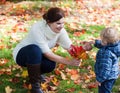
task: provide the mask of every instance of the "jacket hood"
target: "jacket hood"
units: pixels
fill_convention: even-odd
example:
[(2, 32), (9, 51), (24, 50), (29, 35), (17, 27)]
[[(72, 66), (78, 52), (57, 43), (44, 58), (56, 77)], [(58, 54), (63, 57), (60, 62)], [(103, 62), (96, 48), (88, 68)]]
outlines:
[(106, 47), (108, 47), (108, 49), (112, 51), (117, 57), (120, 57), (120, 41), (116, 42), (117, 43), (107, 45)]

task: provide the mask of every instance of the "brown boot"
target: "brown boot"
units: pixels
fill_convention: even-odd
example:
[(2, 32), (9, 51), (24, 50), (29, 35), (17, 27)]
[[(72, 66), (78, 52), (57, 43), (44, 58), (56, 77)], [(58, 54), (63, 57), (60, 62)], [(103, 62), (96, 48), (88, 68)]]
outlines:
[(40, 76), (41, 72), (40, 69), (40, 64), (27, 64), (27, 68), (29, 77), (29, 80), (32, 86), (31, 93), (43, 93), (43, 92), (40, 88), (40, 82), (39, 84), (40, 80)]

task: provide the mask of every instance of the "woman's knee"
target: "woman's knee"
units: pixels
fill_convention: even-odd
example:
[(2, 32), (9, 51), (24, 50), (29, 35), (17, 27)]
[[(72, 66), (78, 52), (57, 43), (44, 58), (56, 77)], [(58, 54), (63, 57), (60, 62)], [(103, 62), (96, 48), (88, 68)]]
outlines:
[(42, 52), (40, 48), (36, 45), (30, 45), (26, 48), (28, 48), (27, 54), (28, 52), (27, 56), (28, 54), (28, 63), (33, 64), (37, 64), (41, 62), (42, 58)]
[(42, 55), (42, 51), (41, 50), (38, 46), (33, 44), (34, 45), (31, 45), (27, 46), (27, 53), (28, 53), (33, 56), (35, 57), (40, 56)]
[(56, 63), (54, 62), (52, 62), (52, 65), (51, 63), (48, 69), (48, 72), (52, 72), (55, 68), (56, 67)]
[(47, 62), (45, 61), (41, 63), (41, 72), (43, 73), (47, 73), (51, 72), (55, 69), (56, 65), (56, 62), (50, 61)]

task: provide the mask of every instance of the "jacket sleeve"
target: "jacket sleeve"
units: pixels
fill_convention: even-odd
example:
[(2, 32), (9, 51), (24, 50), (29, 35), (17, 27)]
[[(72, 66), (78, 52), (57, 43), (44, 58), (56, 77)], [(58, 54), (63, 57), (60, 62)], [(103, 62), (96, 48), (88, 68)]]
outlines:
[(95, 42), (94, 46), (98, 48), (102, 48), (103, 47), (101, 43), (101, 40), (95, 40)]
[(114, 51), (118, 58), (119, 56), (120, 58), (120, 42), (118, 42), (118, 46), (116, 47)]

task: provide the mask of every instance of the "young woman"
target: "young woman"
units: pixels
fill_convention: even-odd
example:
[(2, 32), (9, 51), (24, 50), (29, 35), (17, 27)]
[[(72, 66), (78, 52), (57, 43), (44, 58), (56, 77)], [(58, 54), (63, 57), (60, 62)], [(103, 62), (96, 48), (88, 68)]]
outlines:
[[(13, 55), (14, 59), (18, 65), (22, 66), (27, 67), (29, 78), (30, 82), (32, 86), (31, 93), (43, 93), (40, 87), (39, 83), (41, 74), (48, 73), (54, 70), (55, 66), (56, 66), (56, 62), (70, 65), (75, 66), (79, 66), (80, 61), (75, 59), (72, 59), (70, 60), (58, 55), (54, 54), (51, 50), (51, 48), (55, 47), (56, 43), (57, 44), (61, 46), (65, 49), (69, 51), (73, 51), (71, 52), (74, 53), (74, 48), (70, 39), (65, 29), (64, 28), (64, 11), (60, 8), (56, 7), (52, 7), (54, 8), (50, 8), (43, 16), (43, 19), (42, 19), (33, 25), (30, 30), (28, 34), (25, 39), (22, 40), (15, 48), (13, 52)], [(89, 46), (85, 46), (85, 47), (89, 49)], [(72, 44), (72, 48), (71, 50), (71, 46)]]

